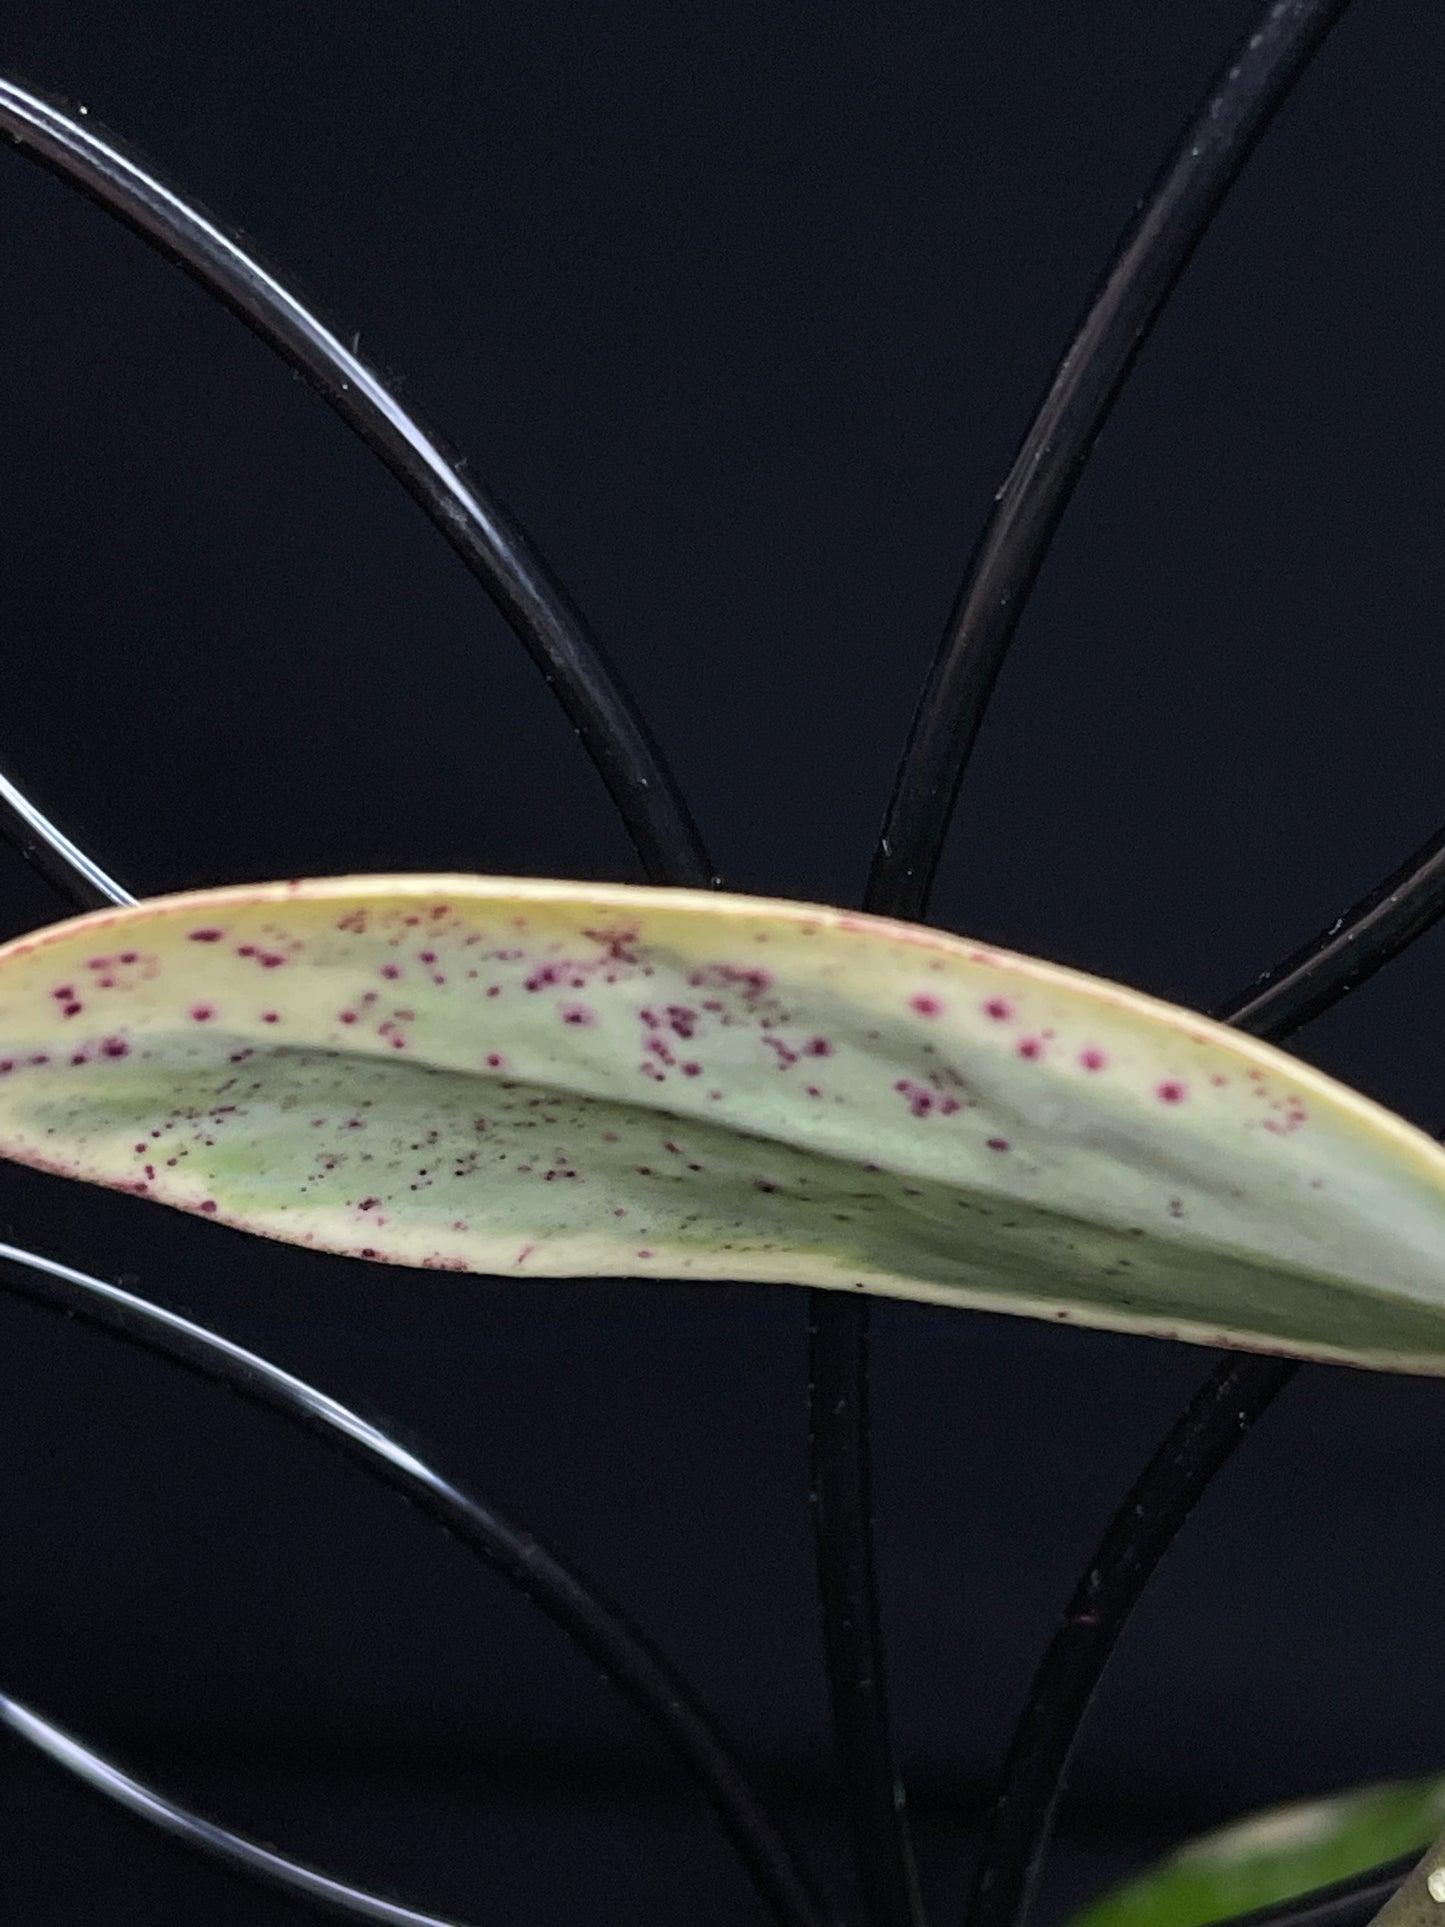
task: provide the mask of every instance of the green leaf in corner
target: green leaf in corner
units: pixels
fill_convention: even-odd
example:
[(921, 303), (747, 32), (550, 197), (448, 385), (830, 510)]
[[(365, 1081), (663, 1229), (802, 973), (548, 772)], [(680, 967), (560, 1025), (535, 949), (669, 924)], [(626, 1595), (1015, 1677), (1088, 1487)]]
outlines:
[(1370, 1786), (1318, 1800), (1291, 1804), (1249, 1817), (1190, 1842), (1141, 1875), (1120, 1884), (1073, 1916), (1066, 1927), (1198, 1927), (1288, 1900), (1426, 1847), (1445, 1822), (1445, 1776)]
[(1405, 1371), (1445, 1374), (1445, 1152), (1421, 1132), (1282, 1051), (1128, 989), (931, 929), (772, 899), (618, 885), (401, 875), (235, 886), (89, 914), (0, 947), (0, 1154), (267, 1235), (371, 1260), (531, 1279), (563, 1275), (791, 1281)]

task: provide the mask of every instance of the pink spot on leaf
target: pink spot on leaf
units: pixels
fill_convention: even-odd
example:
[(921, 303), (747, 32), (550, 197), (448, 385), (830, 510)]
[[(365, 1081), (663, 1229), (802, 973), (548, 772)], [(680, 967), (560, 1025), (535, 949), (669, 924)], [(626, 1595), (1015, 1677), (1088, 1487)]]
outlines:
[(935, 1098), (933, 1093), (913, 1080), (905, 1078), (897, 1081), (894, 1086), (895, 1091), (902, 1095), (908, 1103), (911, 1114), (915, 1117), (925, 1117), (933, 1111), (935, 1104)]

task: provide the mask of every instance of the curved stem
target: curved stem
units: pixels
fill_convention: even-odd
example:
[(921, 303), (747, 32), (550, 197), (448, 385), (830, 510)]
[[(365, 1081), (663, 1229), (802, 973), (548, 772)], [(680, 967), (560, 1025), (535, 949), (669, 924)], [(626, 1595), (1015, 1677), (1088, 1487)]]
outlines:
[[(917, 708), (870, 872), (864, 905), (879, 914), (918, 920), (924, 917), (957, 794), (1003, 661), (1049, 544), (1109, 411), (1163, 305), (1256, 143), (1348, 4), (1348, 0), (1272, 0), (1212, 86), (1127, 232), (1020, 446), (970, 564)], [(921, 1927), (902, 1796), (889, 1732), (869, 1520), (861, 1501), (867, 1490), (868, 1310), (816, 1293), (813, 1301), (814, 1369), (811, 1387), (815, 1501), (826, 1650), (840, 1760), (860, 1877), (877, 1920), (889, 1927)], [(817, 1450), (835, 1410), (855, 1415), (846, 1432), (834, 1426), (829, 1451)]]
[(13, 1699), (0, 1694), (0, 1725), (38, 1749), (46, 1758), (117, 1805), (246, 1878), (268, 1885), (324, 1911), (390, 1927), (460, 1927), (456, 1922), (416, 1910), (341, 1882), (197, 1816), (138, 1780), (64, 1730)]
[(1001, 1927), (1024, 1920), (1034, 1893), (1069, 1757), (1102, 1673), (1137, 1602), (1196, 1502), (1252, 1425), (1298, 1370), (1296, 1361), (1255, 1357), (1222, 1363), (1191, 1400), (1112, 1519), (1068, 1605), (1032, 1683), (1026, 1707), (1012, 1737), (1001, 1786), (990, 1807), (987, 1833), (971, 1899), (969, 1927)]
[(1302, 1027), (1369, 978), (1435, 924), (1445, 912), (1445, 829), (1440, 829), (1417, 848), (1401, 865), (1325, 930), (1270, 969), (1216, 1010), (1216, 1016), (1254, 1034), (1278, 1039)]
[[(1099, 1676), (1146, 1579), (1221, 1458), (1220, 1445), (1238, 1441), (1226, 1414), (1232, 1401), (1257, 1412), (1269, 1401), (1271, 1376), (1287, 1377), (1290, 1367), (1253, 1359), (1226, 1363), (1211, 1377), (1161, 1447), (1157, 1463), (1183, 1473), (1187, 1492), (1165, 1487), (1162, 1510), (1175, 1523), (1162, 1537), (1148, 1505), (1140, 1534), (1154, 1540), (1149, 1558), (1114, 1524), (1094, 1563), (1113, 1605), (1101, 1618), (1091, 1606), (1092, 1581), (1086, 1579), (1067, 1612), (1057, 1653), (1051, 1648), (1014, 1741), (981, 1878), (1002, 1904), (1011, 1864), (1027, 1863), (1030, 1880), (1045, 1849), (1051, 1793)], [(862, 1694), (839, 1690), (841, 1707), (858, 1698), (864, 1711), (842, 1750), (875, 1761), (890, 1758), (880, 1671), (873, 1667), (868, 1600), (873, 1590), (871, 1537), (839, 1531), (823, 1508), (841, 1502), (843, 1520), (870, 1516), (866, 1456), (858, 1448), (866, 1433), (866, 1302), (820, 1294), (813, 1311), (837, 1307), (843, 1314), (824, 1345), (813, 1320), (814, 1381), (861, 1387), (861, 1394), (816, 1414), (813, 1489), (831, 1620), (849, 1627), (849, 1646), (829, 1653), (863, 1680)], [(1432, 836), (1340, 919), (1229, 1000), (1215, 1013), (1256, 1034), (1281, 1039), (1377, 971), (1445, 912), (1445, 830)], [(47, 853), (46, 875), (83, 907), (134, 900), (0, 774), (0, 808), (11, 803), (18, 841)], [(888, 1893), (905, 1893), (916, 1906), (916, 1882), (905, 1832), (890, 1816), (889, 1824), (858, 1842), (872, 1908), (884, 1919)], [(875, 1783), (863, 1805), (867, 1812), (897, 1815), (902, 1804), (895, 1779)], [(1138, 1582), (1122, 1590), (1113, 1571), (1117, 1561)], [(1047, 1731), (1039, 1723), (1044, 1706), (1052, 1710)], [(1120, 1514), (1127, 1521), (1137, 1490)], [(1187, 1449), (1198, 1450), (1191, 1474)], [(1331, 1913), (1317, 1927), (1335, 1927)], [(1298, 1927), (1317, 1926), (1302, 1915)]]
[[(1192, 1508), (1258, 1416), (1298, 1369), (1293, 1361), (1255, 1357), (1222, 1361), (1176, 1422), (1104, 1535), (1031, 1684), (1024, 1711), (1012, 1737), (999, 1789), (991, 1805), (970, 1911), (970, 1927), (1019, 1927), (1027, 1913), (1047, 1846), (1064, 1773), (1097, 1685), (1135, 1604)], [(1220, 1006), (1215, 1015), (1256, 1036), (1279, 1042), (1328, 1009), (1435, 923), (1445, 911), (1445, 832), (1439, 832), (1331, 926)]]
[(1289, 92), (1348, 5), (1348, 0), (1271, 0), (1210, 90), (1125, 236), (1018, 450), (971, 561), (917, 708), (871, 870), (870, 899), (890, 916), (923, 918), (960, 785), (998, 674), (1050, 542), (1109, 412), (1149, 332), (1237, 175)]
[[(52, 1302), (183, 1364), (342, 1443), (364, 1468), (387, 1479), (490, 1562), (576, 1640), (650, 1719), (703, 1788), (760, 1895), (782, 1927), (824, 1927), (829, 1917), (805, 1870), (688, 1686), (624, 1615), (497, 1509), (463, 1494), (373, 1426), (304, 1382), (200, 1326), (130, 1294), (39, 1256), (0, 1243), (0, 1257), (30, 1268), (46, 1282), (0, 1279), (1, 1286)], [(427, 1923), (431, 1920), (273, 1854), (165, 1800), (25, 1709), (0, 1697), (0, 1719), (133, 1812), (155, 1821), (239, 1871), (372, 1920)], [(0, 829), (81, 909), (136, 901), (0, 772)]]
[(0, 769), (0, 834), (54, 887), (83, 910), (135, 903), (136, 899), (100, 867), (30, 800), (5, 772)]
[[(298, 1377), (201, 1325), (137, 1295), (34, 1253), (0, 1242), (0, 1260), (19, 1272), (0, 1271), (0, 1287), (72, 1315), (160, 1354), (319, 1435), (372, 1475), (390, 1485), (526, 1594), (604, 1670), (654, 1726), (702, 1787), (772, 1918), (783, 1927), (825, 1927), (829, 1916), (790, 1845), (763, 1806), (691, 1688), (639, 1630), (525, 1529), (454, 1484), (382, 1430)], [(276, 1873), (253, 1861), (249, 1870), (267, 1879)], [(191, 1845), (208, 1844), (193, 1828)]]
[(488, 593), (550, 685), (612, 796), (650, 880), (708, 886), (715, 881), (712, 865), (687, 805), (636, 707), (567, 593), (504, 506), (403, 406), (397, 397), (292, 288), (156, 172), (95, 128), (11, 79), (0, 76), (0, 130), (17, 148), (121, 220), (231, 310), (311, 384), (401, 482)]

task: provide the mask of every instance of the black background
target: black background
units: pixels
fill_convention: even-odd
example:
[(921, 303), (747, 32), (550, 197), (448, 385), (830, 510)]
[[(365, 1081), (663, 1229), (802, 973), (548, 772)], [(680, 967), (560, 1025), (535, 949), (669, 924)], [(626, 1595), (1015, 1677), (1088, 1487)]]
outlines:
[[(87, 105), (294, 275), (511, 504), (589, 614), (661, 736), (733, 888), (855, 902), (908, 716), (975, 531), (1082, 302), (1170, 139), (1254, 7), (1245, 0), (733, 5), (348, 0), (8, 0), (0, 65)], [(1159, 327), (1098, 449), (1024, 622), (967, 785), (933, 914), (940, 923), (1205, 1006), (1331, 919), (1440, 820), (1444, 178), (1438, 105), (1445, 16), (1417, 0), (1358, 0), (1246, 172)], [(520, 649), (426, 520), (308, 389), (200, 292), (70, 191), (0, 150), (0, 486), (4, 755), (45, 807), (137, 894), (243, 879), (393, 868), (632, 878), (637, 868), (604, 794)], [(230, 1823), (437, 1909), (500, 1923), (753, 1922), (759, 1908), (668, 1756), (550, 1627), (395, 1499), (272, 1420), (108, 1340), (7, 1298), (0, 1302), (0, 1444), (4, 1497), (0, 1684)], [(692, 1674), (840, 1883), (805, 1497), (804, 1297), (782, 1289), (499, 1282), (352, 1266), (11, 1167), (0, 1171), (3, 1234), (187, 1308), (400, 1427), (587, 1567)], [(1264, 1801), (1445, 1765), (1443, 1398), (1434, 1384), (1309, 1368), (1216, 1485), (1135, 1621), (1078, 1756), (1045, 1918), (1160, 1842)], [(957, 1912), (978, 1809), (1051, 1619), (1125, 1483), (1210, 1360), (1195, 1349), (886, 1304), (876, 1317), (879, 1539), (897, 1721), (935, 1918)], [(291, 1922), (301, 1911), (187, 1859), (9, 1745), (0, 1751), (0, 1916), (17, 1926)], [(1299, 1052), (1433, 1129), (1445, 1123), (1440, 931), (1297, 1040)], [(0, 852), (4, 934), (65, 914), (17, 857)]]

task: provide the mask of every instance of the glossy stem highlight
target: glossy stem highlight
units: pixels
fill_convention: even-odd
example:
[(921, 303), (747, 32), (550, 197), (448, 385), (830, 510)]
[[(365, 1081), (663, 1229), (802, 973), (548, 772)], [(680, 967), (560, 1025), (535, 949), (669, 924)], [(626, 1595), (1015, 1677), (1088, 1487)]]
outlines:
[[(1348, 0), (1273, 0), (1210, 89), (1126, 234), (1020, 446), (974, 554), (917, 707), (869, 875), (864, 905), (877, 913), (918, 921), (925, 915), (959, 789), (1003, 662), (1050, 542), (1116, 397), (1165, 302), (1250, 153), (1348, 4)], [(866, 1491), (868, 1312), (851, 1312), (814, 1294), (814, 1485), (827, 1659), (846, 1798), (860, 1872), (880, 1924), (921, 1927), (906, 1822), (886, 1710), (882, 1645), (868, 1521), (846, 1495)], [(987, 1860), (983, 1872), (991, 1887), (1010, 1883)], [(828, 1413), (836, 1408), (853, 1420), (830, 1430)]]
[(123, 1809), (153, 1825), (236, 1874), (278, 1890), (316, 1910), (386, 1927), (461, 1927), (456, 1921), (425, 1913), (344, 1883), (196, 1815), (132, 1776), (68, 1732), (17, 1701), (0, 1694), (0, 1725), (38, 1750), (46, 1759)]
[[(639, 1630), (524, 1528), (456, 1485), (387, 1433), (302, 1379), (206, 1327), (124, 1289), (24, 1249), (0, 1242), (0, 1286), (157, 1353), (318, 1435), (373, 1476), (388, 1484), (524, 1593), (612, 1679), (651, 1723), (701, 1786), (772, 1919), (782, 1927), (829, 1927), (829, 1915), (792, 1848), (761, 1802), (690, 1687)], [(205, 1822), (189, 1815), (191, 1845), (206, 1847)], [(253, 1863), (248, 1871), (273, 1882), (277, 1870)]]
[(708, 887), (715, 881), (712, 864), (684, 799), (632, 699), (564, 588), (508, 511), (459, 457), (428, 432), (392, 391), (296, 291), (162, 176), (95, 125), (8, 78), (0, 76), (0, 130), (17, 148), (120, 220), (223, 304), (306, 379), (403, 485), (489, 595), (552, 689), (613, 799), (650, 880)]
[(1212, 86), (1134, 219), (1057, 370), (1000, 490), (954, 605), (918, 705), (873, 861), (868, 898), (892, 915), (921, 921), (926, 910), (958, 792), (996, 681), (1053, 535), (1114, 403), (1155, 321), (1245, 162), (1348, 4), (1348, 0), (1272, 0)]

